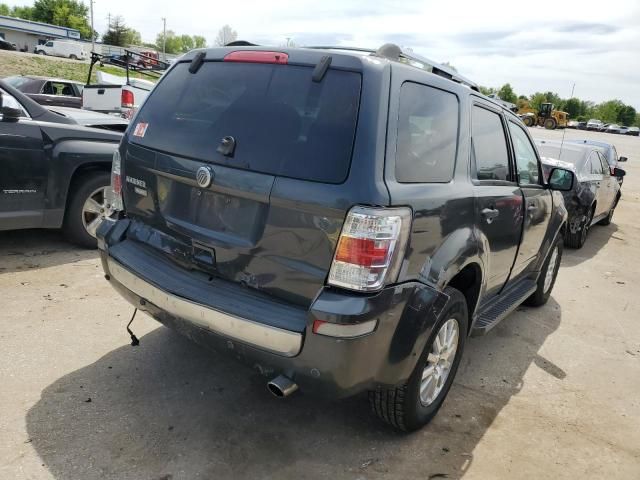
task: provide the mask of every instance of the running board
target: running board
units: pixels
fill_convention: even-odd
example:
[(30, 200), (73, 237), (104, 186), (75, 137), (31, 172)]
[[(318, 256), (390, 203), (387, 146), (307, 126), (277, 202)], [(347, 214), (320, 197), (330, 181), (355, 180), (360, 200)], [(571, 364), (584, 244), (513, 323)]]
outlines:
[(520, 282), (508, 291), (499, 295), (478, 313), (471, 334), (473, 336), (481, 336), (486, 334), (512, 312), (530, 296), (537, 290), (537, 281), (527, 279)]

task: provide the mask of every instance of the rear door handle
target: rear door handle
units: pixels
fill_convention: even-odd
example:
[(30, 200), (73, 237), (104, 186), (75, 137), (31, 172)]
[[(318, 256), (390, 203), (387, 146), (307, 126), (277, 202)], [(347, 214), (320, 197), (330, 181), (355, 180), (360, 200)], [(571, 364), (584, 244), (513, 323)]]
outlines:
[(487, 223), (491, 224), (494, 219), (499, 215), (499, 210), (498, 210), (494, 208), (484, 208), (481, 213), (485, 218), (487, 222)]

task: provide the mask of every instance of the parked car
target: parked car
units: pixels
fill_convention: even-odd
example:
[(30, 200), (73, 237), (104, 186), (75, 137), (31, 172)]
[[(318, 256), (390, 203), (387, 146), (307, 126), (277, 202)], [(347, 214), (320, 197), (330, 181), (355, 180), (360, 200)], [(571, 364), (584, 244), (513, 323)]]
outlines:
[(609, 124), (604, 131), (608, 132), (606, 133), (610, 133), (619, 134), (620, 132), (620, 126), (616, 124)]
[(581, 144), (566, 142), (542, 140), (535, 140), (539, 151), (542, 156), (543, 168), (547, 176), (554, 169), (559, 167), (575, 172), (575, 182), (570, 190), (563, 192), (566, 208), (568, 212), (568, 227), (565, 232), (565, 245), (574, 248), (581, 248), (584, 244), (590, 227), (594, 224), (609, 225), (621, 195), (620, 186), (617, 180), (625, 175), (624, 170), (615, 167), (612, 174), (609, 170), (609, 166), (601, 149), (595, 145), (587, 143)]
[[(121, 132), (113, 131), (115, 122), (122, 124), (127, 121), (103, 114), (99, 119), (95, 113), (57, 106), (55, 111), (48, 110), (8, 84), (0, 81), (1, 112), (0, 123), (0, 164), (2, 168), (0, 179), (0, 231), (28, 228), (61, 228), (69, 239), (84, 247), (96, 247), (95, 231), (98, 225), (114, 212), (110, 198), (110, 172), (112, 156), (122, 136)], [(84, 113), (94, 115), (91, 119), (87, 117), (79, 118)]]
[(80, 42), (71, 40), (50, 40), (43, 44), (35, 46), (34, 53), (38, 54), (54, 56), (67, 58), (75, 60), (86, 60), (88, 57), (84, 44)]
[(626, 135), (639, 136), (640, 134), (640, 128), (635, 126), (633, 127), (629, 127), (628, 132), (627, 130)]
[(567, 128), (577, 129), (579, 125), (580, 122), (573, 120), (572, 121), (568, 121), (566, 129)]
[(557, 168), (546, 183), (542, 178), (540, 160), (529, 133), (517, 116), (477, 91), (477, 86), (450, 69), (388, 44), (375, 51), (284, 48), (276, 52), (260, 47), (228, 47), (189, 52), (168, 70), (142, 106), (114, 156), (112, 175), (115, 204), (124, 208), (118, 221), (107, 221), (97, 230), (105, 276), (122, 296), (159, 321), (206, 345), (220, 346), (270, 376), (269, 391), (285, 397), (298, 388), (340, 398), (368, 390), (374, 412), (398, 429), (415, 430), (435, 416), (452, 383), (468, 336), (487, 333), (520, 304), (543, 305), (549, 298), (560, 263), (566, 212), (559, 189), (571, 188), (573, 173)]
[(577, 126), (576, 128), (580, 130), (586, 130), (587, 128), (587, 122), (583, 121), (579, 121)]
[(592, 130), (599, 131), (603, 126), (603, 122), (599, 120), (595, 119), (591, 119), (587, 122), (586, 127), (587, 130)]
[[(577, 144), (594, 146), (600, 149), (601, 152), (604, 156), (608, 164), (610, 173), (613, 175), (614, 169), (618, 167), (620, 162), (627, 162), (627, 157), (618, 155), (616, 148), (612, 143), (596, 141), (584, 139), (585, 140), (567, 140), (567, 142)], [(621, 186), (624, 178), (618, 176), (618, 180)]]
[(1, 38), (0, 39), (0, 50), (12, 51), (16, 51), (17, 49), (16, 45)]
[(597, 130), (601, 132), (605, 132), (609, 126), (610, 124), (606, 123), (608, 124), (602, 124)]
[(616, 133), (624, 135), (628, 132), (628, 128), (630, 127), (622, 126), (618, 129), (620, 130)]
[(46, 106), (60, 106), (78, 108), (82, 108), (82, 93), (83, 85), (82, 83), (69, 80), (46, 77), (18, 75), (4, 78), (5, 83), (9, 84), (37, 102)]

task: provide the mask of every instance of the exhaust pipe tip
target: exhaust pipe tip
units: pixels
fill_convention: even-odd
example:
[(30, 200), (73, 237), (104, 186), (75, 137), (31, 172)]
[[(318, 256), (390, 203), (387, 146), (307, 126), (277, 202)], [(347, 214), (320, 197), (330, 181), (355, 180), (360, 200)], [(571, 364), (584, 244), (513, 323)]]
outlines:
[(287, 377), (283, 375), (279, 375), (279, 376), (275, 378), (268, 382), (267, 387), (270, 392), (275, 396), (279, 398), (287, 397), (293, 393), (298, 389), (298, 385)]

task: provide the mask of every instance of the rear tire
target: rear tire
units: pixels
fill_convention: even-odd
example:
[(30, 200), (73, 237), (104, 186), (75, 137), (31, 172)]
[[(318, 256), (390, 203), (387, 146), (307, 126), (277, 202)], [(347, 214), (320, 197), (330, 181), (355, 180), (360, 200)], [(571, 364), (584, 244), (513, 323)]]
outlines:
[[(88, 230), (84, 223), (92, 223), (85, 217), (88, 215), (85, 209), (85, 204), (96, 192), (109, 186), (110, 184), (110, 174), (107, 172), (99, 171), (85, 174), (78, 178), (74, 182), (74, 189), (70, 194), (70, 200), (67, 207), (63, 228), (63, 232), (69, 241), (81, 247), (86, 248), (93, 249), (97, 248), (97, 240)], [(94, 217), (99, 217), (100, 213), (96, 213)], [(108, 216), (108, 211), (104, 214)]]
[(556, 129), (557, 125), (557, 124), (556, 120), (552, 118), (549, 118), (545, 120), (544, 124), (544, 128), (547, 129), (553, 130)]
[[(414, 431), (429, 423), (439, 410), (453, 382), (464, 348), (468, 325), (468, 313), (466, 300), (463, 294), (455, 288), (447, 287), (444, 292), (449, 298), (433, 327), (432, 332), (409, 380), (403, 385), (390, 388), (380, 388), (369, 392), (370, 405), (374, 413), (384, 421), (397, 429), (404, 431)], [(435, 354), (438, 345), (441, 341), (441, 330), (453, 332), (457, 324), (456, 350), (448, 349), (443, 353)], [(428, 394), (427, 388), (434, 384), (436, 389), (432, 393), (435, 397), (428, 403), (424, 403), (423, 396)], [(435, 375), (431, 374), (431, 381), (423, 385), (423, 380), (429, 371), (439, 372)], [(446, 367), (450, 363), (446, 376), (442, 380), (442, 366)], [(445, 352), (453, 353), (454, 357), (452, 362)]]
[(569, 226), (565, 235), (565, 243), (568, 247), (576, 249), (580, 249), (584, 244), (586, 240), (589, 228), (590, 228), (594, 212), (593, 206), (588, 214), (586, 221), (582, 224), (579, 230), (572, 234), (569, 228)]
[(77, 60), (78, 59), (76, 55), (75, 54), (71, 54), (69, 58), (73, 60)]
[(561, 262), (563, 250), (563, 240), (562, 236), (558, 236), (551, 248), (544, 263), (537, 282), (537, 290), (529, 297), (525, 300), (524, 304), (528, 306), (538, 307), (546, 304), (554, 287), (558, 272)]

